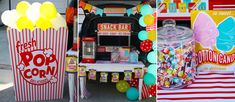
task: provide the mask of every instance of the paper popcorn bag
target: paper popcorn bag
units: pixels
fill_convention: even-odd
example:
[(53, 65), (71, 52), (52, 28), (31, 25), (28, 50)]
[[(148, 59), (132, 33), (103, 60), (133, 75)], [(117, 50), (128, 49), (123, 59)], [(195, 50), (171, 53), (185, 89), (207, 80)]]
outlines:
[(7, 32), (9, 43), (9, 48), (13, 73), (14, 77), (14, 85), (15, 95), (16, 101), (36, 101), (43, 100), (62, 99), (63, 97), (64, 77), (65, 63), (67, 44), (68, 32), (67, 28), (61, 28), (56, 31), (53, 27), (44, 31), (38, 28), (32, 31), (24, 28), (21, 32), (16, 29), (8, 28)]

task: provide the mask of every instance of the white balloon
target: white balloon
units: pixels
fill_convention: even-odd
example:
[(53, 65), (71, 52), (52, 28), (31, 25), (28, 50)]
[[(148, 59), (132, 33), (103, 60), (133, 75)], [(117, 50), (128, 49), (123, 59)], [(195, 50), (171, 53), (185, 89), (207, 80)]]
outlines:
[(57, 13), (57, 17), (53, 19), (50, 20), (54, 28), (57, 30), (61, 27), (67, 27), (67, 24), (64, 18), (63, 19), (63, 15), (62, 17), (59, 13)]
[(5, 25), (9, 26), (9, 20), (10, 10), (7, 10), (3, 12), (1, 16), (2, 23)]
[(17, 20), (18, 20), (19, 17), (16, 11), (17, 10), (13, 10), (9, 11), (11, 10), (7, 10), (3, 12), (1, 18), (1, 19), (3, 23), (4, 24), (8, 26), (9, 27), (14, 28), (14, 24), (15, 25)]
[(32, 4), (27, 10), (26, 14), (29, 19), (32, 20), (33, 23), (37, 22), (36, 21), (40, 16), (40, 8), (41, 4), (37, 2), (36, 2)]
[(16, 22), (19, 18), (19, 15), (17, 13), (15, 9), (13, 10), (11, 10), (9, 16), (9, 22), (8, 20), (9, 27), (14, 28), (15, 24), (16, 26)]

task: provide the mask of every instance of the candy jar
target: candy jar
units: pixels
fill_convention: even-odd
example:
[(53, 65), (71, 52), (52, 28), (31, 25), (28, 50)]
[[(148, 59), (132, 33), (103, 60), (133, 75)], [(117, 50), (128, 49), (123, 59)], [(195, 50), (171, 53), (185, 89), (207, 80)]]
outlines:
[(157, 75), (158, 79), (159, 87), (163, 89), (179, 89), (184, 87), (192, 83), (194, 79), (195, 73), (195, 69), (196, 65), (195, 60), (195, 44), (194, 42), (192, 30), (186, 27), (180, 26), (176, 26), (176, 24), (174, 20), (167, 20), (163, 21), (163, 27), (160, 27), (157, 29), (158, 33), (158, 47), (157, 52), (158, 50), (158, 61), (157, 63), (158, 67), (157, 71), (158, 73)]

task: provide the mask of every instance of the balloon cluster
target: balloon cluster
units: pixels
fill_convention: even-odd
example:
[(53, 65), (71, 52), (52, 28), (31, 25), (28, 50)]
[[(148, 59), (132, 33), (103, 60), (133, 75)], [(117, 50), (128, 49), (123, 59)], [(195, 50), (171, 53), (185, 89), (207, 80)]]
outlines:
[(4, 11), (1, 17), (3, 23), (7, 26), (11, 28), (15, 28), (19, 30), (25, 29), (26, 28), (32, 30), (36, 27), (45, 30), (48, 28), (53, 28), (58, 29), (61, 27), (66, 27), (66, 22), (64, 18), (58, 13), (57, 14), (57, 10), (54, 4), (51, 2), (46, 1), (41, 4), (37, 2), (35, 2), (31, 5), (29, 2), (25, 1), (21, 1), (16, 5), (16, 9), (12, 10), (8, 10)]
[(148, 53), (147, 55), (147, 59), (149, 63), (151, 63), (148, 67), (147, 72), (144, 76), (144, 83), (148, 86), (153, 86), (156, 82), (156, 72), (157, 74), (156, 67), (156, 61), (157, 57), (156, 44), (156, 39), (157, 35), (156, 28), (156, 12), (153, 12), (153, 10), (151, 6), (147, 4), (145, 4), (140, 8), (140, 12), (142, 16), (140, 17), (139, 22), (140, 26), (145, 27), (146, 27), (146, 29), (141, 31), (138, 33), (138, 37), (142, 42), (140, 44), (140, 48), (143, 52)]
[(119, 92), (124, 93), (126, 93), (126, 95), (128, 99), (129, 100), (134, 101), (138, 99), (139, 95), (138, 91), (136, 87), (130, 87), (130, 85), (127, 81), (123, 80), (120, 81), (116, 84), (116, 88)]

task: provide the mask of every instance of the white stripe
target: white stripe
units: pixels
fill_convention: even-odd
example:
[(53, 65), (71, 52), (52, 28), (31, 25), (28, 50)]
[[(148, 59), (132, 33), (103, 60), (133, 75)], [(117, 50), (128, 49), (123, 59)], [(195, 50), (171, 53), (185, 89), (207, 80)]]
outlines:
[(198, 74), (207, 74), (214, 73), (221, 74), (219, 73), (225, 74), (229, 73), (230, 74), (234, 72), (228, 71), (224, 71), (222, 72), (198, 72)]
[(198, 87), (211, 86), (235, 86), (235, 84), (226, 84), (216, 83), (213, 83), (209, 84), (194, 84), (187, 86), (190, 87)]
[(207, 79), (209, 80), (201, 79), (197, 79), (193, 82), (235, 82), (235, 79)]
[(172, 90), (158, 90), (158, 93), (170, 93), (185, 92), (208, 92), (223, 91), (235, 91), (235, 88), (212, 88), (210, 89), (186, 89)]
[(213, 8), (213, 10), (235, 10), (235, 8)]
[(198, 75), (200, 76), (196, 76), (196, 78), (208, 78), (221, 77), (221, 78), (224, 77), (222, 78), (227, 77), (234, 77), (235, 79), (234, 75)]
[(157, 102), (213, 102), (211, 101), (216, 102), (234, 102), (234, 99), (212, 99), (208, 100), (157, 100)]
[(235, 6), (234, 4), (230, 4), (232, 5), (212, 5), (215, 7), (222, 7), (220, 6), (224, 7), (231, 6)]
[(235, 97), (235, 94), (220, 93), (216, 94), (179, 94), (165, 95), (158, 95), (158, 98), (188, 98), (203, 97)]

